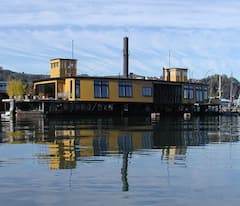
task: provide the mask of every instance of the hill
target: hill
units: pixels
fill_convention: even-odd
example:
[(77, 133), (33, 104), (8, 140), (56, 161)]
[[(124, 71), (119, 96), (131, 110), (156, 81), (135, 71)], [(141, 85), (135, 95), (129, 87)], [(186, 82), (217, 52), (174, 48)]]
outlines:
[[(230, 92), (231, 82), (232, 84), (232, 90), (233, 98), (237, 99), (240, 93), (240, 83), (237, 79), (233, 77), (229, 77), (226, 75), (221, 75), (221, 81), (222, 87), (221, 85), (222, 91), (222, 97), (228, 99), (230, 98)], [(205, 83), (209, 85), (209, 96), (217, 96), (219, 95), (218, 91), (219, 85), (219, 75), (215, 74), (216, 75), (209, 76), (200, 80), (203, 83)]]
[(27, 85), (32, 84), (33, 81), (42, 79), (49, 78), (49, 76), (48, 75), (36, 74), (30, 74), (14, 72), (9, 70), (3, 69), (1, 66), (0, 68), (0, 81), (7, 81), (11, 79), (16, 79), (21, 81), (27, 84)]

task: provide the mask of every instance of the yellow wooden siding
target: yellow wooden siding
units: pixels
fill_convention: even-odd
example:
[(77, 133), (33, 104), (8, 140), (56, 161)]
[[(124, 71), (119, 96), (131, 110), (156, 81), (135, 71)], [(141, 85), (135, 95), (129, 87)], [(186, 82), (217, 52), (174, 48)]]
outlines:
[(52, 68), (51, 71), (50, 76), (51, 78), (60, 77), (61, 75), (60, 74), (60, 70), (57, 68)]
[[(187, 71), (185, 69), (173, 68), (167, 68), (169, 69), (164, 69), (163, 72), (164, 77), (162, 78), (166, 81), (167, 80), (177, 82), (186, 82), (187, 80)], [(170, 74), (169, 78), (168, 75), (168, 74)]]
[[(75, 99), (78, 100), (91, 101), (95, 100), (94, 97), (94, 80), (90, 79), (80, 79), (80, 99)], [(100, 99), (101, 101), (101, 98), (97, 98)]]
[[(104, 102), (108, 101), (113, 102), (135, 102), (152, 103), (153, 101), (153, 86), (152, 82), (143, 81), (135, 80), (127, 80), (128, 82), (132, 82), (132, 97), (119, 97), (119, 80), (118, 80), (111, 79), (107, 80), (109, 83), (109, 97), (107, 98), (95, 98), (94, 95), (94, 79), (80, 79), (80, 98), (75, 98), (75, 78), (67, 78), (64, 80), (53, 80), (43, 81), (38, 83), (34, 83), (34, 88), (36, 88), (36, 85), (42, 84), (55, 83), (55, 96), (59, 98), (60, 98), (59, 95), (61, 92), (65, 99), (73, 101), (75, 100), (78, 101), (95, 101)], [(144, 87), (148, 87), (152, 88), (152, 96), (143, 96), (142, 93), (142, 88)], [(72, 93), (70, 90), (71, 86), (71, 80), (72, 82)], [(124, 80), (120, 80), (121, 81), (126, 81)]]
[(50, 62), (50, 77), (52, 78), (63, 77), (72, 76), (76, 76), (77, 72), (77, 60), (71, 59), (52, 59)]
[[(73, 78), (68, 78), (65, 80), (64, 93), (65, 93), (68, 100), (70, 100), (74, 101), (75, 99), (75, 79)], [(72, 85), (72, 91), (70, 91), (71, 89), (71, 83)]]
[[(80, 98), (75, 99), (75, 100), (86, 101), (96, 101), (103, 102), (107, 101), (116, 102), (138, 102), (151, 103), (153, 102), (153, 93), (152, 82), (128, 80), (130, 82), (132, 82), (132, 97), (119, 97), (119, 88), (118, 83), (119, 85), (119, 80), (112, 80), (114, 79), (107, 80), (109, 83), (109, 97), (107, 98), (95, 98), (94, 95), (94, 79), (80, 79)], [(142, 96), (142, 88), (145, 87), (151, 87), (152, 89), (152, 96), (148, 97)], [(75, 83), (74, 85), (74, 95), (75, 93)], [(70, 88), (65, 88), (68, 89)]]

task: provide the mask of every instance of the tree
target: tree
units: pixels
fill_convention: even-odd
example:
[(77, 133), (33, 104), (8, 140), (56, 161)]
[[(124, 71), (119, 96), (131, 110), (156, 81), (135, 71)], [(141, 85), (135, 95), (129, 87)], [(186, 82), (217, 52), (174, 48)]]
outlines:
[(23, 96), (25, 92), (25, 87), (26, 87), (24, 83), (18, 80), (9, 80), (7, 83), (7, 93), (9, 97), (14, 97), (15, 95), (15, 97), (19, 96)]

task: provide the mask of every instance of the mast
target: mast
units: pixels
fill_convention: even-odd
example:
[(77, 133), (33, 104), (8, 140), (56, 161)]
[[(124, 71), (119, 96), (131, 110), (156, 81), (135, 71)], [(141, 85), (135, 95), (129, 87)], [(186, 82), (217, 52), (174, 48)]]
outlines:
[(222, 94), (221, 83), (221, 75), (219, 75), (219, 86), (218, 91), (219, 95), (219, 99), (221, 99)]
[(233, 102), (233, 86), (232, 75), (231, 73), (230, 84), (230, 103), (232, 106)]
[(169, 69), (171, 65), (170, 62), (170, 57), (171, 59), (170, 52), (170, 48), (169, 51)]

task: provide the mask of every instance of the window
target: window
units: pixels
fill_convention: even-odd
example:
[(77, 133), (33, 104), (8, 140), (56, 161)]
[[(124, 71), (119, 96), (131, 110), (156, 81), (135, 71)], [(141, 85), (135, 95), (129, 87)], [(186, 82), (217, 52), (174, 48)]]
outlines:
[(150, 87), (143, 87), (142, 90), (142, 96), (152, 96), (152, 88)]
[(192, 95), (194, 94), (193, 91), (193, 86), (191, 85), (184, 85), (184, 98), (187, 99), (193, 99), (194, 96)]
[(187, 99), (188, 99), (188, 86), (186, 85), (184, 85), (184, 98)]
[(94, 80), (94, 97), (97, 98), (108, 98), (109, 96), (109, 85), (108, 81), (104, 80)]
[(204, 100), (206, 100), (208, 99), (208, 89), (209, 88), (205, 87), (203, 89), (203, 94), (204, 98), (203, 96)]
[(189, 85), (189, 99), (193, 99), (194, 98), (193, 91), (193, 86), (191, 85)]
[(195, 91), (195, 98), (197, 102), (202, 102), (203, 101), (203, 97), (202, 88), (201, 86), (196, 86)]
[(119, 97), (132, 97), (132, 83), (130, 82), (119, 81)]
[(75, 98), (80, 98), (80, 80), (76, 80), (75, 83)]

